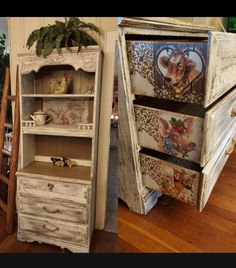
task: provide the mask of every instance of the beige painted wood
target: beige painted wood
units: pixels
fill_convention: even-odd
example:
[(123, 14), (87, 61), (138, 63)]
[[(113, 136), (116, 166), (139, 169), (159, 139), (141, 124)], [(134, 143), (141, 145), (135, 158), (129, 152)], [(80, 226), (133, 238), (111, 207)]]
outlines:
[(232, 33), (210, 32), (208, 37), (209, 41), (209, 60), (207, 72), (206, 85), (206, 96), (204, 106), (206, 107), (212, 103), (236, 84), (236, 35)]
[(217, 149), (220, 145), (224, 142), (225, 138), (231, 130), (236, 128), (236, 87), (232, 91), (216, 104), (206, 113), (204, 121), (204, 137), (203, 142), (202, 153), (201, 166), (204, 166), (206, 162), (214, 156)]
[(26, 167), (17, 172), (20, 174), (37, 174), (39, 178), (41, 176), (45, 177), (46, 176), (54, 178), (54, 177), (59, 178), (61, 177), (65, 179), (74, 179), (75, 181), (80, 180), (85, 181), (89, 181), (91, 180), (90, 173), (91, 167), (89, 166), (78, 166), (76, 165), (70, 168), (68, 167), (59, 167), (55, 165), (55, 166), (50, 162), (41, 162), (35, 161)]
[(96, 223), (95, 227), (98, 229), (103, 229), (105, 225), (106, 215), (107, 191), (107, 180), (109, 180), (108, 175), (109, 160), (110, 138), (110, 130), (112, 107), (113, 85), (114, 80), (115, 58), (115, 44), (117, 40), (118, 36), (116, 28), (114, 29), (105, 31), (104, 44), (104, 56), (103, 67), (102, 80), (101, 101), (99, 127), (98, 154), (97, 179), (97, 189), (101, 189), (97, 191), (96, 202)]
[(18, 227), (18, 232), (21, 236), (25, 234), (38, 234), (40, 240), (48, 241), (51, 245), (50, 240), (54, 240), (56, 244), (57, 241), (66, 242), (76, 246), (77, 245), (83, 246), (88, 244), (88, 227), (85, 225), (80, 225), (63, 221), (52, 219), (47, 219), (30, 215), (30, 216), (23, 214), (19, 213), (18, 222), (19, 222)]
[[(15, 84), (15, 70), (17, 62), (17, 54), (28, 51), (25, 45), (28, 37), (27, 34), (31, 31), (28, 27), (27, 31), (25, 31), (25, 24), (29, 27), (33, 30), (39, 27), (46, 26), (49, 24), (53, 24), (56, 20), (64, 21), (64, 17), (33, 17), (29, 18), (23, 17), (10, 17), (8, 20), (9, 29), (10, 49), (11, 75), (11, 88), (14, 94)], [(97, 188), (97, 192), (96, 195), (102, 197), (97, 200), (97, 207), (100, 212), (96, 214), (97, 228), (103, 229), (105, 224), (105, 209), (99, 209), (99, 207), (105, 208), (106, 204), (106, 197), (104, 197), (104, 192), (106, 192), (107, 182), (106, 170), (108, 169), (108, 165), (107, 161), (100, 161), (101, 155), (106, 158), (106, 153), (99, 152), (98, 165), (100, 170), (98, 174), (98, 178), (99, 184), (103, 186), (102, 188)], [(98, 41), (105, 53), (107, 49), (109, 50), (110, 45), (105, 45), (106, 31), (114, 31), (117, 26), (117, 17), (82, 17), (81, 19), (86, 22), (91, 22), (95, 24), (101, 28), (102, 34), (98, 39)], [(105, 83), (106, 80), (110, 81), (111, 77), (109, 73), (114, 71), (108, 67), (103, 75), (103, 82)], [(102, 100), (109, 108), (108, 104), (110, 101), (109, 94), (101, 96)], [(107, 122), (107, 116), (105, 111), (100, 113), (100, 122)], [(106, 143), (105, 139), (106, 135), (100, 135), (99, 138), (99, 143)], [(109, 128), (105, 126), (101, 133), (105, 134), (105, 130)], [(29, 50), (34, 52), (35, 45)], [(105, 69), (106, 64), (104, 64)]]
[(119, 119), (123, 123), (119, 125), (118, 131), (118, 144), (121, 149), (118, 156), (119, 168), (119, 197), (126, 202), (129, 208), (141, 214), (145, 214), (157, 203), (158, 193), (147, 188), (143, 184), (140, 168), (140, 165), (138, 155), (139, 148), (135, 124), (134, 111), (132, 103), (134, 96), (131, 92), (131, 85), (130, 81), (126, 46), (125, 33), (122, 29), (118, 29), (119, 37), (118, 77), (119, 97), (118, 95), (119, 103)]
[(74, 183), (62, 181), (56, 178), (52, 178), (50, 179), (46, 177), (45, 179), (41, 176), (40, 178), (39, 174), (35, 179), (35, 176), (31, 176), (31, 174), (23, 176), (19, 172), (18, 177), (18, 195), (22, 195), (40, 198), (41, 199), (48, 198), (52, 200), (57, 200), (62, 201), (73, 202), (81, 204), (88, 204), (89, 202), (90, 186), (85, 184)]
[(182, 32), (201, 32), (203, 33), (214, 29), (214, 27), (207, 25), (196, 24), (174, 19), (169, 17), (122, 17), (121, 24), (122, 26), (133, 27), (141, 27), (145, 29), (151, 29), (170, 30)]
[[(65, 126), (59, 125), (48, 124), (43, 126), (27, 127), (22, 127), (22, 132), (25, 134), (47, 135), (59, 136), (78, 137), (83, 137), (92, 138), (93, 136), (92, 130), (86, 130), (78, 131), (79, 129), (78, 125), (63, 125)], [(63, 133), (62, 131), (63, 129)]]
[[(176, 36), (197, 38), (202, 36), (206, 41), (208, 38), (209, 54), (209, 64), (207, 70), (207, 77), (205, 107), (212, 103), (229, 90), (236, 84), (234, 65), (235, 38), (234, 34), (215, 32), (210, 32), (208, 37), (207, 34), (213, 28), (202, 25), (197, 31), (197, 26), (188, 25), (184, 30), (184, 24), (177, 24), (173, 21), (169, 22), (151, 18), (150, 19), (140, 18), (125, 18), (122, 22), (119, 31), (120, 45), (122, 53), (121, 58), (124, 62), (123, 70), (126, 75), (122, 80), (126, 94), (131, 91), (129, 76), (129, 70), (126, 57), (126, 53), (125, 34), (137, 35), (141, 40), (143, 36)], [(201, 174), (201, 178), (199, 178), (199, 196), (195, 195), (194, 205), (198, 205), (200, 212), (205, 205), (223, 167), (227, 159), (225, 152), (229, 154), (233, 147), (234, 143), (233, 139), (235, 128), (234, 116), (235, 116), (234, 100), (235, 92), (233, 91), (208, 111), (201, 108), (192, 107), (192, 109), (199, 109), (199, 115), (204, 122), (204, 127), (202, 131), (204, 135), (201, 164), (205, 168), (201, 169), (199, 165), (195, 166), (194, 163), (188, 161), (187, 167), (184, 161), (177, 158), (173, 160), (173, 164), (179, 165), (179, 168), (188, 168), (197, 172), (197, 175)], [(132, 148), (134, 148), (134, 159), (140, 174), (140, 169), (139, 160), (137, 156), (141, 148), (137, 145), (137, 133), (131, 127), (129, 131), (131, 136), (132, 144)], [(133, 100), (136, 98), (131, 94), (126, 100), (128, 119), (131, 126), (134, 122)], [(170, 168), (166, 167), (171, 163), (171, 157), (165, 154), (163, 160), (166, 166), (165, 171), (170, 173)], [(162, 190), (156, 186), (155, 183), (146, 183), (151, 178), (145, 178), (143, 182), (146, 186), (158, 190)], [(184, 111), (177, 107), (173, 105), (172, 112), (181, 113)], [(140, 184), (140, 176), (136, 173), (135, 183)], [(154, 165), (152, 171), (156, 169), (158, 174), (158, 169), (161, 165)], [(161, 179), (157, 174), (155, 180)], [(127, 188), (126, 195), (131, 193)], [(162, 184), (166, 183), (163, 177)], [(154, 108), (158, 108), (159, 102)], [(161, 154), (156, 152), (157, 155), (161, 156)], [(165, 176), (166, 180), (170, 176)], [(129, 164), (130, 168), (134, 167)]]
[(80, 224), (88, 224), (88, 207), (84, 206), (73, 203), (58, 201), (52, 201), (51, 199), (47, 199), (41, 200), (43, 199), (33, 197), (25, 196), (19, 196), (17, 201), (18, 207), (18, 211), (21, 213), (43, 217), (47, 217), (60, 220), (74, 222)]
[[(22, 209), (26, 207), (27, 211), (22, 212), (17, 203), (19, 218), (34, 217), (33, 208), (29, 210), (29, 202), (27, 197), (36, 199), (50, 216), (43, 214), (41, 219), (37, 216), (34, 220), (39, 226), (41, 222), (56, 221), (57, 217), (52, 215), (60, 212), (60, 208), (47, 207), (49, 203), (57, 205), (58, 201), (63, 201), (58, 205), (68, 212), (62, 220), (62, 226), (48, 231), (53, 233), (53, 237), (44, 236), (35, 226), (31, 219), (26, 220), (26, 225), (31, 223), (30, 232), (25, 232), (18, 224), (18, 238), (27, 241), (42, 241), (65, 247), (75, 252), (88, 252), (94, 227), (95, 217), (97, 166), (97, 152), (100, 100), (101, 75), (102, 63), (102, 53), (98, 46), (83, 48), (78, 55), (76, 49), (69, 52), (64, 50), (60, 56), (53, 52), (49, 58), (36, 58), (33, 52), (20, 54), (21, 94), (21, 121), (26, 124), (30, 114), (40, 109), (46, 112), (52, 118), (52, 122), (42, 126), (21, 127), (21, 153), (22, 159), (20, 168), (17, 173), (18, 178), (17, 197)], [(77, 205), (79, 210), (83, 204), (87, 206), (83, 226), (86, 230), (86, 242), (81, 250), (82, 245), (77, 240), (73, 241), (71, 237), (61, 239), (60, 228), (72, 236), (74, 231), (69, 228), (64, 230), (64, 225), (71, 225), (74, 220), (68, 207)], [(74, 92), (76, 98), (57, 98), (56, 94), (52, 94), (47, 98), (43, 97), (39, 98), (36, 93), (49, 94), (47, 84), (52, 77), (57, 80), (67, 72), (79, 83), (68, 92), (72, 97)], [(76, 159), (74, 167), (60, 167), (52, 164), (51, 157), (66, 157)], [(86, 91), (83, 86), (92, 88), (93, 97), (85, 98), (82, 94)], [(78, 121), (72, 123), (65, 121), (70, 116)], [(81, 69), (94, 75), (85, 75)], [(76, 227), (82, 220), (77, 218)], [(69, 64), (74, 67), (67, 68), (64, 64)], [(31, 96), (22, 96), (22, 91)], [(71, 241), (73, 245), (67, 245), (67, 240)], [(51, 229), (44, 224), (43, 229)], [(76, 70), (70, 73), (71, 68)], [(32, 76), (32, 71), (37, 72)], [(89, 127), (86, 133), (85, 128)]]
[(233, 151), (236, 141), (236, 132), (235, 128), (231, 129), (230, 128), (228, 135), (225, 136), (224, 142), (222, 142), (218, 150), (205, 167), (202, 172), (202, 181), (201, 190), (199, 194), (199, 203), (198, 208), (200, 212), (202, 211), (208, 200), (215, 184), (217, 181), (223, 168), (224, 168), (226, 162), (230, 155)]
[[(84, 160), (80, 159), (70, 158), (70, 160), (75, 162), (75, 165), (82, 166), (84, 166), (91, 167), (91, 163), (92, 164), (90, 160)], [(44, 162), (48, 163), (52, 163), (51, 157), (47, 156), (38, 155), (34, 155), (34, 161)], [(54, 157), (56, 156), (51, 156)]]

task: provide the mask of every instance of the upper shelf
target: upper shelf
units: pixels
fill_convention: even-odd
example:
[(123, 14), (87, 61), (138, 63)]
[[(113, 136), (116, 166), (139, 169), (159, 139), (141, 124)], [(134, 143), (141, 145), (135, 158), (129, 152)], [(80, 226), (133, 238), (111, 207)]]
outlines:
[[(92, 128), (90, 129), (81, 129), (79, 126), (75, 125), (63, 125), (49, 124), (45, 124), (47, 125), (40, 126), (36, 126), (32, 127), (28, 126), (23, 126), (22, 129), (22, 133), (25, 134), (44, 135), (62, 136), (77, 137), (83, 137), (92, 138), (93, 136), (93, 132)], [(93, 124), (89, 124), (90, 127)]]
[(42, 66), (59, 65), (68, 65), (73, 66), (74, 69), (77, 70), (81, 69), (87, 72), (95, 72), (97, 68), (98, 54), (102, 50), (97, 46), (91, 46), (86, 48), (82, 48), (78, 54), (78, 48), (71, 48), (70, 50), (62, 49), (62, 53), (59, 55), (55, 49), (50, 55), (45, 58), (43, 56), (39, 57), (33, 52), (26, 53), (22, 54), (18, 54), (19, 60), (21, 64), (20, 73), (23, 74), (27, 74), (33, 71), (38, 72)]

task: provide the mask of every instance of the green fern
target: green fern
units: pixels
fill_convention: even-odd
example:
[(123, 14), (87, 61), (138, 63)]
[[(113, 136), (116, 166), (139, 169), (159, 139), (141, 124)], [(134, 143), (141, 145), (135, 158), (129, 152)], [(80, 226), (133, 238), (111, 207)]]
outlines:
[(66, 17), (64, 22), (59, 21), (55, 21), (55, 24), (46, 26), (35, 30), (29, 35), (26, 46), (29, 50), (36, 42), (36, 53), (38, 57), (42, 55), (45, 57), (51, 53), (53, 49), (57, 50), (58, 54), (61, 54), (61, 48), (64, 47), (69, 50), (73, 46), (78, 46), (78, 53), (82, 46), (97, 45), (97, 42), (94, 37), (91, 36), (92, 33), (100, 34), (100, 29), (95, 25), (91, 23), (86, 23), (82, 21), (76, 17)]

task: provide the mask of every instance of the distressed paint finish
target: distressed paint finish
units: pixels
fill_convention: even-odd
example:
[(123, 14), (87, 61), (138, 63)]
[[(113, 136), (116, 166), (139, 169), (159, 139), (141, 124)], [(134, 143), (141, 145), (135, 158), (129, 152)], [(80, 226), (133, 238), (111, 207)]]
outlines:
[(86, 245), (88, 240), (88, 227), (85, 225), (78, 225), (70, 223), (66, 223), (65, 221), (56, 220), (32, 216), (33, 215), (27, 216), (29, 215), (19, 214), (18, 221), (18, 234), (25, 234), (30, 236), (31, 233), (43, 238), (41, 240), (49, 240), (50, 244), (50, 240), (59, 241), (64, 241), (71, 244), (76, 244), (80, 246)]
[(169, 154), (181, 158), (193, 161), (199, 163), (201, 158), (201, 154), (203, 130), (203, 119), (201, 118), (171, 112), (138, 105), (134, 105), (134, 107), (139, 145), (145, 147)]
[[(187, 25), (176, 25), (143, 18), (125, 18), (121, 20), (120, 31), (121, 46), (123, 53), (122, 58), (125, 63), (122, 67), (125, 74), (124, 87), (128, 95), (126, 102), (130, 125), (131, 141), (135, 152), (133, 156), (137, 169), (137, 175), (142, 169), (142, 183), (140, 177), (136, 175), (136, 182), (152, 189), (166, 193), (193, 205), (201, 211), (204, 207), (235, 143), (235, 107), (235, 92), (233, 88), (236, 83), (236, 69), (235, 64), (236, 38), (235, 34), (215, 32), (209, 32), (213, 29), (192, 29), (188, 31)], [(196, 169), (192, 170), (194, 162), (175, 159), (178, 164), (174, 174), (173, 168), (173, 156), (164, 157), (165, 161), (160, 159), (145, 155), (143, 159), (140, 153), (140, 161), (136, 157), (142, 146), (151, 148), (158, 151), (161, 139), (156, 129), (160, 128), (159, 114), (142, 112), (137, 115), (136, 110), (136, 102), (142, 105), (149, 105), (142, 103), (142, 99), (147, 101), (148, 98), (136, 96), (139, 95), (153, 97), (153, 103), (156, 98), (182, 102), (183, 110), (186, 103), (199, 105), (199, 116), (196, 112), (196, 116), (201, 122), (201, 131), (195, 135), (203, 134), (198, 153), (199, 157), (197, 162), (201, 165)], [(184, 46), (189, 43), (189, 47), (194, 44), (196, 40), (200, 41), (199, 46), (205, 47), (190, 55), (190, 59), (195, 58), (195, 63), (202, 61), (202, 68), (197, 68), (200, 74), (193, 79), (190, 88), (180, 86), (176, 89), (165, 86), (168, 82), (172, 82), (171, 71), (163, 66), (170, 67), (167, 58), (173, 63), (178, 63), (176, 55), (170, 45), (171, 38), (173, 43), (178, 43)], [(194, 172), (198, 180), (198, 190), (195, 191), (195, 195), (190, 197), (178, 197), (178, 193), (181, 189), (180, 185), (173, 187), (173, 179), (178, 173), (184, 179), (188, 173), (191, 177)], [(173, 105), (170, 109), (178, 119), (181, 112)], [(165, 114), (169, 113), (168, 106), (163, 108), (165, 101), (161, 100), (161, 108)], [(216, 103), (218, 99), (230, 89), (230, 93)], [(160, 83), (164, 84), (164, 90), (161, 91)], [(203, 109), (216, 101), (209, 109)], [(158, 110), (158, 102), (153, 106)], [(135, 122), (136, 129), (132, 129)], [(162, 172), (165, 176), (158, 176)], [(166, 43), (165, 48), (160, 47)], [(187, 165), (187, 171), (183, 172)], [(193, 105), (193, 109), (198, 109)], [(189, 42), (190, 37), (193, 41)], [(164, 166), (163, 170), (159, 168)]]
[(129, 63), (132, 92), (139, 95), (144, 95), (177, 101), (190, 103), (203, 104), (204, 98), (204, 89), (205, 73), (207, 53), (207, 42), (178, 42), (170, 41), (127, 41), (127, 52)]
[(200, 190), (199, 195), (199, 201), (198, 208), (201, 213), (202, 210), (205, 206), (209, 198), (214, 186), (218, 179), (223, 168), (224, 168), (225, 164), (233, 150), (236, 143), (236, 128), (231, 128), (233, 129), (230, 129), (224, 140), (220, 145), (214, 156), (211, 159), (204, 168), (202, 172), (202, 181)]
[(78, 202), (81, 204), (88, 204), (89, 200), (88, 201), (89, 191), (89, 186), (80, 184), (65, 182), (51, 180), (47, 179), (43, 179), (19, 176), (18, 179), (18, 193), (21, 195), (27, 195), (40, 198), (48, 198), (56, 200)]
[(18, 208), (22, 213), (27, 214), (43, 217), (47, 217), (62, 220), (73, 222), (81, 224), (88, 224), (88, 209), (86, 206), (80, 205), (73, 203), (58, 201), (53, 201), (49, 199), (43, 199), (27, 196), (20, 196), (18, 199)]
[(204, 107), (207, 107), (221, 96), (236, 84), (236, 35), (231, 33), (210, 32), (208, 37), (209, 47), (209, 62), (207, 70), (206, 85), (206, 95), (205, 100)]
[(204, 121), (204, 127), (205, 125), (204, 134), (204, 139), (203, 143), (202, 152), (201, 166), (204, 166), (207, 161), (213, 157), (216, 151), (220, 144), (224, 142), (226, 137), (230, 131), (236, 128), (236, 87), (233, 90), (215, 105), (206, 113)]
[[(18, 225), (17, 240), (31, 242), (36, 241), (56, 245), (74, 252), (89, 252), (90, 242), (94, 228), (95, 212), (98, 130), (99, 122), (102, 57), (101, 49), (97, 45), (82, 49), (79, 54), (73, 47), (70, 53), (64, 49), (61, 56), (54, 51), (46, 58), (37, 57), (32, 52), (19, 55), (20, 65), (21, 120), (37, 109), (44, 109), (52, 117), (53, 123), (42, 126), (38, 129), (27, 127), (21, 129), (21, 159), (20, 168), (17, 172), (17, 201)], [(58, 96), (48, 93), (47, 76), (53, 73), (48, 71), (53, 64), (56, 71), (64, 69), (56, 73), (66, 71), (63, 66), (68, 65), (74, 66), (77, 86), (73, 85), (73, 90), (68, 94)], [(75, 164), (72, 168), (66, 167), (54, 167), (49, 159), (55, 154), (63, 155), (59, 150), (69, 150), (65, 155), (72, 156), (74, 150), (81, 153), (74, 155)], [(81, 130), (77, 123), (90, 123), (89, 131)], [(53, 136), (56, 141), (63, 141), (58, 145), (54, 142), (44, 146)], [(80, 92), (79, 87), (86, 89), (89, 85), (93, 92)], [(38, 72), (42, 66), (46, 68), (38, 75), (32, 75), (33, 71)], [(39, 91), (35, 90), (36, 78), (38, 83)], [(82, 71), (90, 73), (84, 75)], [(55, 151), (50, 155), (51, 150)]]
[(128, 67), (128, 63), (126, 49), (125, 36), (119, 31), (119, 54), (116, 61), (118, 74), (118, 89), (119, 121), (123, 123), (118, 126), (118, 142), (119, 152), (118, 156), (119, 174), (119, 189), (118, 196), (134, 211), (141, 214), (147, 214), (150, 209), (155, 205), (160, 194), (144, 186), (141, 175), (140, 168), (138, 150), (138, 144), (135, 126), (134, 112), (131, 104), (133, 97), (130, 90), (130, 83)]
[(198, 192), (200, 173), (159, 159), (144, 154), (140, 154), (141, 168), (144, 182), (146, 186), (161, 192), (175, 198), (179, 200), (187, 203), (196, 207), (198, 198)]
[(62, 49), (62, 55), (58, 55), (57, 50), (53, 51), (50, 55), (45, 58), (43, 57), (37, 57), (34, 52), (31, 52), (22, 54), (18, 54), (19, 60), (21, 64), (21, 74), (27, 74), (33, 71), (38, 72), (40, 68), (44, 66), (59, 65), (69, 65), (73, 66), (75, 70), (81, 69), (87, 72), (95, 72), (97, 64), (97, 52), (98, 46), (91, 46), (86, 48), (84, 53), (82, 48), (81, 53), (77, 53), (78, 49), (76, 48), (71, 48), (71, 52), (65, 49)]

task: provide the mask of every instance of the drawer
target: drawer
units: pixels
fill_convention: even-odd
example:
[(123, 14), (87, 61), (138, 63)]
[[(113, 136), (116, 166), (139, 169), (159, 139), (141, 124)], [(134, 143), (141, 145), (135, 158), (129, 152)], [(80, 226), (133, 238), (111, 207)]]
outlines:
[[(200, 106), (193, 106), (190, 104), (180, 104), (178, 103), (172, 104), (166, 101), (161, 100), (157, 102), (147, 97), (141, 97), (135, 101), (134, 109), (138, 140), (140, 146), (156, 150), (177, 157), (199, 163), (203, 167), (215, 153), (218, 147), (224, 140), (229, 130), (236, 128), (236, 89), (235, 89), (206, 112)], [(144, 103), (150, 106), (139, 105), (139, 103)]]
[(63, 220), (71, 222), (74, 222), (78, 224), (88, 224), (88, 208), (84, 206), (75, 203), (71, 203), (59, 201), (53, 201), (49, 199), (45, 199), (37, 198), (26, 196), (17, 196), (17, 208), (18, 212), (38, 216), (43, 217), (47, 217), (55, 219)]
[(42, 199), (47, 198), (57, 200), (61, 200), (70, 201), (82, 204), (89, 204), (90, 186), (81, 184), (65, 182), (54, 180), (31, 178), (32, 177), (17, 176), (17, 190), (19, 195), (38, 197)]
[(140, 152), (140, 163), (143, 182), (145, 186), (165, 194), (196, 207), (201, 211), (204, 207), (217, 180), (233, 148), (235, 141), (235, 135), (236, 131), (234, 130), (229, 133), (225, 140), (226, 142), (220, 146), (214, 157), (210, 160), (204, 168), (202, 168), (197, 164), (160, 153), (151, 150), (145, 149)]
[(54, 239), (58, 241), (62, 241), (79, 244), (83, 244), (84, 245), (88, 243), (88, 227), (85, 225), (78, 225), (70, 223), (52, 219), (26, 215), (19, 213), (18, 216), (18, 233), (28, 233), (37, 234), (42, 240), (49, 239)]
[(235, 49), (236, 43), (236, 38), (235, 34), (216, 32), (209, 32), (208, 38), (204, 40), (196, 39), (192, 41), (185, 39), (173, 40), (175, 39), (163, 39), (148, 41), (139, 40), (133, 41), (127, 41), (126, 44), (131, 90), (133, 94), (151, 96), (151, 97), (167, 99), (181, 102), (197, 104), (207, 107), (221, 96), (236, 84), (236, 53)]

